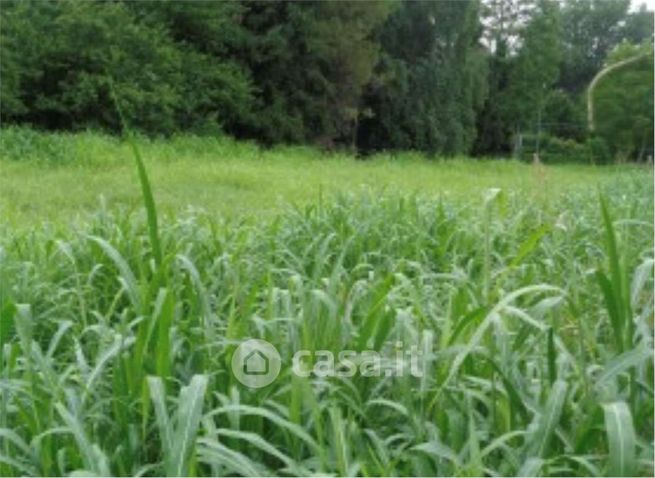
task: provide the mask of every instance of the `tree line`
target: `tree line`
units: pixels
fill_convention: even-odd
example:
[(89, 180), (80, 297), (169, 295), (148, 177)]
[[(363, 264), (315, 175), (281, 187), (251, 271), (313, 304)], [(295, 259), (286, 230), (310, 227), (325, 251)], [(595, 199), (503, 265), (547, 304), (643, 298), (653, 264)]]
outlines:
[[(362, 152), (415, 149), (433, 154), (528, 155), (542, 150), (549, 159), (579, 156), (602, 162), (616, 156), (642, 159), (653, 151), (653, 15), (644, 8), (630, 12), (629, 0), (598, 1), (584, 0), (486, 0), (414, 2), (386, 1), (295, 2), (275, 1), (137, 1), (4, 1), (0, 10), (0, 111), (2, 124), (25, 124), (44, 129), (71, 130), (90, 128), (119, 132), (120, 123), (113, 97), (117, 97), (128, 124), (146, 134), (166, 135), (181, 131), (202, 134), (225, 133), (269, 145), (279, 143), (317, 144), (325, 148), (349, 148)], [(641, 53), (650, 53), (600, 82), (594, 94), (597, 126), (591, 134), (586, 121), (586, 88), (602, 67)]]

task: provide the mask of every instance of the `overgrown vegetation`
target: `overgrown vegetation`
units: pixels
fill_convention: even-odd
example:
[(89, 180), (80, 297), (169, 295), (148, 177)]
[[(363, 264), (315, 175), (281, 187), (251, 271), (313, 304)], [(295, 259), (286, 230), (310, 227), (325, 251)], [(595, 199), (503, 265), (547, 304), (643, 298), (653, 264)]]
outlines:
[[(654, 476), (654, 383), (653, 357), (654, 271), (652, 166), (606, 164), (616, 158), (645, 160), (652, 151), (652, 16), (644, 10), (628, 14), (628, 0), (605, 2), (522, 0), (439, 2), (44, 2), (11, 0), (0, 9), (0, 45), (2, 124), (0, 131), (0, 476)], [(293, 356), (301, 350), (312, 352), (375, 352), (397, 372), (330, 376), (292, 373)], [(272, 383), (257, 389), (243, 385), (233, 370), (237, 347), (250, 337), (269, 341), (281, 354), (282, 372)], [(593, 128), (581, 127), (584, 89), (592, 77), (597, 108)], [(513, 154), (533, 163), (439, 158), (472, 151), (482, 155)], [(616, 70), (598, 84), (605, 61)], [(354, 149), (374, 154), (356, 162)], [(96, 130), (126, 131), (125, 139)], [(418, 363), (401, 354), (410, 349)]]
[[(604, 63), (639, 47), (652, 52), (653, 16), (648, 10), (629, 11), (630, 0), (567, 0), (561, 3), (539, 0), (484, 0), (417, 2), (383, 2), (373, 1), (309, 2), (119, 1), (103, 2), (6, 0), (0, 13), (1, 112), (3, 124), (18, 123), (40, 128), (64, 130), (100, 128), (114, 132), (121, 130), (108, 87), (112, 81), (131, 125), (150, 135), (190, 132), (213, 135), (221, 131), (241, 139), (248, 138), (267, 145), (285, 143), (321, 145), (324, 149), (345, 148), (367, 152), (385, 150), (418, 150), (435, 154), (519, 155), (525, 134), (547, 135), (584, 144), (590, 135), (585, 120), (585, 88)], [(608, 81), (601, 94), (598, 134), (614, 157), (645, 160), (652, 152), (652, 105), (642, 99), (653, 97), (652, 54)]]
[[(652, 188), (647, 175), (635, 175), (604, 188), (600, 201), (596, 190), (543, 198), (491, 189), (482, 200), (458, 201), (389, 194), (349, 195), (286, 211), (266, 220), (223, 220), (204, 214), (189, 214), (158, 226), (141, 216), (100, 212), (79, 229), (60, 232), (45, 227), (22, 233), (3, 228), (0, 237), (0, 302), (2, 365), (0, 420), (0, 474), (17, 475), (303, 475), (333, 473), (339, 475), (645, 475), (653, 475), (653, 297)], [(303, 378), (289, 373), (291, 355), (300, 348), (332, 350), (372, 348), (391, 357), (398, 341), (423, 349), (424, 378), (401, 377)], [(285, 362), (281, 376), (270, 386), (253, 391), (238, 384), (228, 368), (235, 343), (247, 337), (260, 337), (276, 345)]]
[[(206, 136), (176, 135), (167, 139), (138, 138), (137, 143), (157, 188), (153, 191), (160, 210), (169, 217), (198, 207), (211, 213), (233, 216), (244, 213), (267, 215), (290, 203), (301, 205), (314, 203), (324, 194), (384, 189), (402, 194), (420, 193), (424, 198), (444, 194), (456, 198), (469, 198), (473, 192), (496, 187), (555, 199), (563, 194), (607, 185), (624, 178), (647, 175), (648, 169), (637, 165), (590, 167), (591, 161), (602, 162), (583, 149), (566, 147), (555, 151), (560, 157), (553, 156), (547, 142), (542, 142), (542, 159), (547, 167), (542, 171), (515, 160), (473, 160), (470, 156), (428, 161), (425, 155), (415, 152), (379, 153), (362, 161), (342, 152), (322, 152), (316, 148), (293, 146), (260, 147), (254, 142), (237, 141), (227, 136)], [(77, 217), (83, 222), (86, 215), (100, 208), (133, 210), (140, 207), (141, 201), (137, 186), (139, 180), (134, 169), (129, 144), (113, 136), (91, 132), (75, 133), (44, 133), (24, 128), (0, 129), (0, 216), (8, 223), (21, 228), (45, 221), (62, 225)], [(526, 152), (534, 145), (525, 140)]]

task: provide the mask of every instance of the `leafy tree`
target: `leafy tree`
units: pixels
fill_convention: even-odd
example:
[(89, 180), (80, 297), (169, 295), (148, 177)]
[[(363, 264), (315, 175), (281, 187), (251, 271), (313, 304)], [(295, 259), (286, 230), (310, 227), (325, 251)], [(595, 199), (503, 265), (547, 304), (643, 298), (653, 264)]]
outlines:
[(357, 123), (362, 88), (368, 81), (378, 57), (378, 47), (371, 38), (373, 30), (385, 21), (391, 5), (383, 2), (350, 2), (259, 2), (247, 3), (243, 23), (251, 36), (251, 40), (243, 54), (258, 90), (257, 96), (256, 121), (248, 130), (251, 135), (268, 142), (319, 142), (327, 146), (337, 142), (350, 143)]
[(583, 91), (601, 66), (607, 55), (622, 39), (625, 35), (624, 24), (628, 15), (630, 0), (615, 0), (611, 1), (597, 0), (567, 0), (562, 7), (562, 60), (560, 86), (567, 91), (574, 93), (579, 93)]
[[(36, 62), (30, 57), (30, 51), (19, 52), (16, 31), (22, 28), (12, 21), (15, 14), (12, 10), (13, 5), (7, 3), (4, 8), (0, 10), (0, 62), (1, 73), (0, 84), (0, 118), (4, 119), (21, 116), (27, 112), (27, 108), (21, 94), (20, 82), (31, 76), (35, 76), (37, 72), (27, 68), (29, 64), (33, 69)], [(21, 26), (24, 30), (32, 26), (28, 24)]]
[(146, 130), (169, 131), (174, 127), (173, 114), (174, 104), (179, 101), (178, 93), (170, 86), (179, 70), (180, 56), (161, 29), (145, 28), (138, 24), (121, 3), (55, 2), (20, 2), (3, 4), (2, 22), (7, 41), (2, 44), (4, 55), (18, 59), (9, 69), (16, 66), (21, 70), (9, 76), (18, 80), (13, 83), (11, 96), (20, 98), (23, 108), (6, 111), (6, 119), (25, 121), (53, 128), (72, 128), (92, 126), (108, 126), (116, 129), (117, 117), (109, 92), (109, 77), (114, 78), (116, 90), (122, 98), (126, 116)]
[[(583, 91), (611, 52), (610, 61), (634, 47), (624, 46), (612, 52), (623, 39), (635, 44), (653, 40), (653, 16), (644, 9), (628, 13), (628, 0), (604, 1), (566, 0), (561, 4), (543, 0), (471, 0), (452, 2), (306, 1), (138, 1), (116, 0), (103, 2), (6, 0), (0, 10), (0, 111), (2, 123), (15, 122), (53, 129), (102, 128), (115, 131), (120, 127), (110, 84), (119, 97), (124, 114), (132, 126), (150, 134), (167, 134), (178, 131), (224, 132), (270, 144), (283, 142), (355, 147), (365, 150), (413, 149), (442, 154), (474, 153), (483, 154), (507, 153), (523, 132), (545, 132), (574, 145), (587, 140), (583, 123)], [(649, 148), (648, 132), (653, 120), (631, 95), (649, 93), (643, 62), (605, 81), (599, 95), (599, 113), (612, 118), (603, 120), (598, 132), (606, 136), (614, 152), (642, 157)], [(625, 104), (610, 101), (612, 96), (621, 97)]]
[(621, 159), (630, 158), (641, 160), (649, 154), (653, 155), (653, 99), (655, 93), (653, 87), (653, 46), (650, 42), (638, 46), (624, 42), (608, 56), (607, 62), (608, 66), (629, 58), (642, 56), (640, 60), (612, 72), (602, 79), (594, 90), (595, 120), (595, 132), (607, 142), (615, 155)]
[(165, 28), (181, 55), (179, 83), (176, 87), (183, 99), (176, 109), (176, 124), (183, 129), (221, 126), (223, 130), (238, 135), (240, 126), (253, 120), (254, 90), (247, 67), (240, 63), (234, 53), (249, 40), (247, 31), (241, 24), (241, 19), (245, 12), (245, 7), (237, 2), (195, 1), (191, 2), (167, 1), (142, 1), (125, 3), (141, 21), (155, 28)]
[(477, 1), (462, 2), (403, 2), (391, 16), (380, 33), (380, 40), (383, 51), (374, 79), (368, 86), (365, 105), (375, 114), (361, 121), (358, 142), (363, 149), (393, 148), (398, 149), (417, 149), (436, 153), (455, 154), (469, 151), (475, 137), (475, 115), (486, 95), (486, 64), (484, 55), (478, 43), (480, 32)]
[(640, 5), (639, 10), (629, 14), (622, 29), (624, 34), (622, 39), (634, 44), (639, 44), (648, 41), (653, 41), (654, 29), (654, 17), (653, 12), (648, 10), (646, 3)]
[[(63, 1), (59, 2), (7, 2), (2, 9), (3, 42), (1, 47), (3, 72), (11, 81), (3, 84), (3, 120), (28, 122), (50, 128), (104, 127), (118, 129), (118, 120), (109, 85), (111, 79), (126, 117), (134, 126), (151, 133), (169, 133), (179, 129), (190, 129), (210, 121), (235, 122), (245, 116), (251, 100), (251, 90), (248, 78), (234, 62), (224, 62), (191, 48), (191, 43), (175, 38), (168, 29), (167, 16), (176, 12), (172, 3), (77, 2)], [(187, 17), (196, 12), (206, 16), (207, 5), (190, 3), (185, 10)], [(172, 21), (180, 27), (184, 22)]]
[(481, 20), (483, 27), (482, 39), (487, 48), (489, 68), (488, 81), (488, 95), (480, 112), (477, 119), (477, 136), (473, 151), (479, 155), (506, 153), (511, 151), (512, 122), (508, 120), (505, 105), (510, 78), (510, 71), (518, 50), (522, 42), (522, 36), (534, 10), (534, 3), (529, 0), (484, 0), (481, 5)]
[(542, 130), (543, 132), (557, 137), (579, 141), (583, 141), (587, 133), (587, 128), (586, 119), (584, 115), (584, 108), (580, 101), (563, 90), (558, 88), (549, 91), (544, 104), (542, 115)]
[(537, 4), (530, 21), (526, 26), (521, 36), (522, 44), (514, 61), (509, 76), (508, 86), (505, 97), (506, 112), (508, 120), (512, 122), (513, 128), (517, 131), (524, 129), (536, 129), (543, 113), (549, 92), (555, 83), (559, 75), (560, 46), (559, 41), (559, 12), (557, 4), (546, 0), (540, 0)]
[(500, 58), (506, 58), (514, 54), (520, 45), (522, 29), (529, 20), (534, 6), (532, 0), (485, 0), (481, 3), (480, 14), (483, 29), (482, 38), (484, 43), (493, 55)]

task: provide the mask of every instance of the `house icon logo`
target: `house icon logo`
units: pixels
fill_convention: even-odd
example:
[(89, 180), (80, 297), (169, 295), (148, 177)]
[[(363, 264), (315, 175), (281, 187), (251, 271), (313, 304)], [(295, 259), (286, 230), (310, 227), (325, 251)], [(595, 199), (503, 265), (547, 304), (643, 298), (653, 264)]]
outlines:
[(250, 352), (245, 358), (243, 365), (243, 369), (244, 374), (249, 375), (266, 375), (269, 370), (269, 360), (264, 353), (257, 349)]
[(281, 358), (276, 348), (271, 344), (263, 340), (255, 339), (251, 339), (241, 343), (234, 352), (231, 362), (231, 366), (233, 374), (239, 382), (251, 388), (260, 388), (268, 385), (273, 382), (280, 372), (281, 364)]

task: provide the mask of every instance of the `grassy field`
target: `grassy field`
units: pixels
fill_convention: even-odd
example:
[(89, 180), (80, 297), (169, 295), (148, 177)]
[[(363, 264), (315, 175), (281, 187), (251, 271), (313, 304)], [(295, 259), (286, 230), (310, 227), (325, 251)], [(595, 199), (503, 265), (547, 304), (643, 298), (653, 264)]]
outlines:
[[(651, 171), (633, 167), (598, 167), (578, 165), (555, 165), (538, 172), (530, 165), (513, 161), (476, 161), (464, 158), (428, 162), (419, 154), (379, 155), (364, 161), (355, 161), (349, 155), (323, 154), (309, 148), (289, 147), (264, 150), (253, 144), (236, 142), (226, 138), (197, 138), (185, 136), (171, 140), (141, 141), (140, 147), (152, 179), (155, 197), (162, 213), (178, 213), (191, 207), (225, 215), (274, 212), (287, 203), (307, 204), (318, 201), (320, 195), (330, 197), (339, 192), (386, 191), (393, 193), (417, 193), (426, 197), (443, 195), (481, 200), (486, 188), (501, 188), (507, 191), (520, 191), (557, 201), (560, 194), (609, 184), (623, 176), (651, 177)], [(5, 220), (17, 225), (56, 220), (68, 221), (96, 210), (102, 203), (111, 208), (117, 206), (129, 211), (139, 208), (141, 203), (137, 177), (129, 147), (114, 138), (91, 133), (79, 134), (40, 134), (21, 129), (11, 129), (0, 132), (0, 211)]]
[[(361, 162), (292, 148), (267, 151), (229, 141), (187, 138), (140, 144), (159, 209), (145, 218), (134, 161), (127, 146), (99, 135), (47, 136), (11, 131), (2, 140), (0, 195), (5, 216), (0, 234), (0, 475), (194, 475), (198, 476), (327, 475), (349, 476), (614, 475), (653, 476), (653, 171), (634, 167), (547, 166), (541, 169), (512, 162), (443, 161), (434, 163), (406, 156)], [(298, 350), (376, 352), (385, 363), (395, 360), (399, 347), (416, 346), (421, 374), (333, 376), (293, 374), (293, 356)], [(276, 347), (283, 361), (279, 377), (264, 388), (250, 388), (239, 383), (230, 365), (236, 346), (246, 338), (265, 339)], [(98, 194), (104, 195), (107, 207), (98, 209)], [(412, 365), (401, 359), (400, 371)]]

